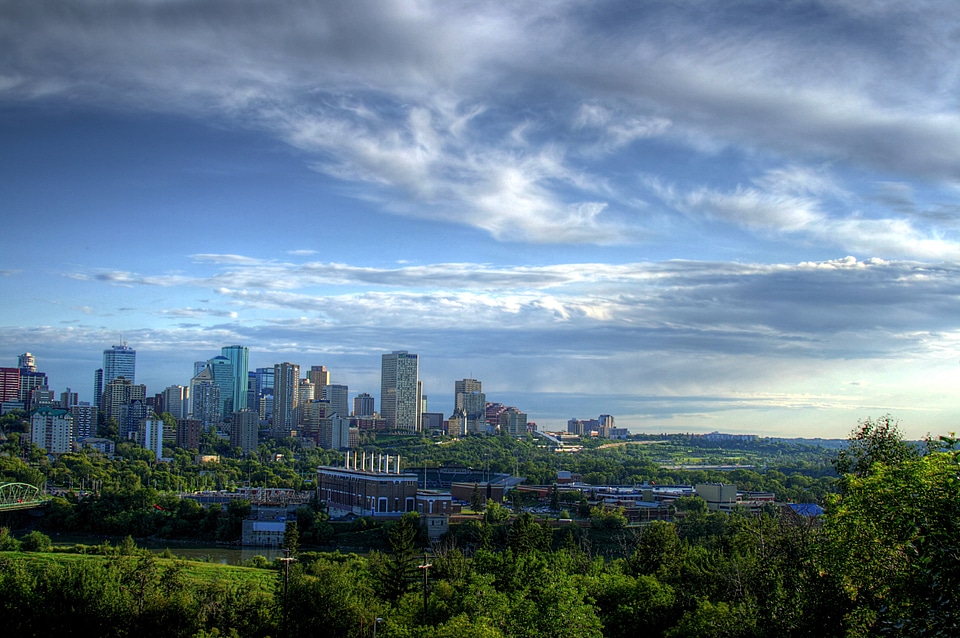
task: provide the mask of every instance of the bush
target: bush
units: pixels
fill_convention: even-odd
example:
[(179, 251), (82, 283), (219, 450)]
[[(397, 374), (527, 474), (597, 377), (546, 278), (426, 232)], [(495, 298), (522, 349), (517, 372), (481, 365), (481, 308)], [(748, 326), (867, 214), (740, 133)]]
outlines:
[(8, 527), (0, 527), (0, 551), (20, 551), (22, 543), (10, 535)]
[(21, 543), (23, 551), (34, 552), (50, 552), (52, 549), (52, 542), (50, 537), (38, 531), (32, 531), (22, 538)]

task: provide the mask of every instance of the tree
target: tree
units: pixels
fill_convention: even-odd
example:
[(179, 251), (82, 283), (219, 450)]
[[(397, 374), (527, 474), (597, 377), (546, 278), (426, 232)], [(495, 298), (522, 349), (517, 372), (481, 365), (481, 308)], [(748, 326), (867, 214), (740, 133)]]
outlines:
[(390, 558), (379, 555), (375, 557), (373, 568), (374, 575), (379, 579), (383, 587), (385, 598), (392, 601), (399, 599), (417, 580), (417, 540), (420, 530), (419, 515), (414, 512), (403, 514), (400, 520), (388, 528), (387, 539), (391, 552)]
[(470, 504), (471, 502), (471, 509), (475, 512), (483, 512), (486, 502), (482, 495), (478, 485), (475, 482), (471, 495)]
[(847, 448), (839, 452), (832, 464), (841, 478), (841, 488), (845, 485), (845, 475), (860, 477), (868, 476), (875, 464), (895, 465), (909, 459), (916, 459), (920, 450), (904, 441), (898, 427), (899, 423), (889, 415), (885, 415), (872, 422), (869, 418), (859, 422), (859, 427), (853, 431), (848, 439)]
[(630, 566), (636, 575), (654, 575), (660, 580), (666, 582), (676, 577), (683, 557), (683, 547), (675, 525), (664, 521), (654, 521), (645, 528), (629, 561)]
[(496, 525), (504, 522), (510, 517), (510, 513), (509, 509), (490, 499), (487, 502), (484, 514), (484, 521), (492, 525)]
[(297, 521), (288, 521), (285, 526), (283, 541), (283, 548), (288, 551), (290, 556), (296, 556), (299, 549), (299, 533)]
[(953, 601), (960, 585), (960, 473), (957, 451), (931, 453), (924, 456), (894, 454), (891, 463), (873, 462), (865, 474), (849, 474), (844, 492), (830, 502), (824, 527), (828, 543), (826, 556), (828, 569), (842, 581), (853, 608), (847, 617), (849, 635), (871, 635), (879, 632), (899, 636), (960, 636), (960, 612)]
[(515, 553), (520, 554), (536, 550), (549, 550), (552, 537), (550, 529), (542, 526), (534, 521), (533, 516), (527, 511), (515, 520), (510, 529), (508, 540), (508, 545)]

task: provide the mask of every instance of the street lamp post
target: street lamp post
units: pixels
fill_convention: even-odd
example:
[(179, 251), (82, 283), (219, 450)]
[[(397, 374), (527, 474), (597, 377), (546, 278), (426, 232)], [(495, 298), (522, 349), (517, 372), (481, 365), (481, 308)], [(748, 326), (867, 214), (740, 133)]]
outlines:
[(384, 618), (378, 617), (376, 619), (375, 617), (375, 622), (373, 628), (373, 638), (376, 638), (377, 632), (377, 628), (378, 624), (382, 622)]

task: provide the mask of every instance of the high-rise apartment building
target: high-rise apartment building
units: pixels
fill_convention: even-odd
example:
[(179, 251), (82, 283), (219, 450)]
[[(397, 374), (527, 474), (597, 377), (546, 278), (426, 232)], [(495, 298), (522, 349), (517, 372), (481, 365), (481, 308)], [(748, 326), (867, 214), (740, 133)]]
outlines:
[(135, 373), (136, 351), (125, 344), (117, 345), (103, 351), (103, 378), (102, 382), (104, 387), (121, 376), (135, 384)]
[(153, 452), (157, 459), (162, 458), (163, 452), (164, 424), (161, 418), (155, 416), (142, 419), (138, 428), (138, 443), (143, 447)]
[(20, 380), (20, 370), (18, 366), (17, 368), (0, 368), (0, 403), (5, 402), (14, 402), (19, 400)]
[(373, 396), (367, 393), (359, 393), (354, 399), (354, 417), (369, 417), (373, 416), (375, 409), (375, 402)]
[(259, 397), (257, 393), (257, 385), (258, 381), (256, 372), (252, 371), (248, 371), (247, 377), (246, 394), (247, 392), (246, 407), (258, 413), (259, 415), (260, 407)]
[(30, 421), (30, 436), (31, 442), (45, 449), (48, 453), (57, 454), (71, 451), (71, 444), (73, 440), (73, 418), (67, 410), (49, 406), (45, 406), (36, 410), (32, 415)]
[(200, 436), (203, 425), (199, 419), (187, 418), (189, 419), (178, 419), (176, 433), (176, 445), (182, 448), (198, 450), (200, 443)]
[(78, 393), (74, 392), (68, 387), (65, 392), (61, 392), (59, 404), (61, 408), (69, 410), (73, 406), (78, 404), (79, 400)]
[(320, 430), (318, 440), (318, 444), (321, 448), (334, 450), (346, 448), (350, 446), (350, 434), (349, 419), (342, 417), (337, 414), (334, 414), (320, 420)]
[(499, 415), (499, 424), (501, 434), (517, 437), (522, 437), (527, 435), (527, 414), (521, 412), (513, 407), (509, 407)]
[(287, 362), (274, 365), (274, 389), (273, 426), (278, 429), (291, 429), (296, 427), (295, 410), (298, 405), (299, 397), (299, 365)]
[(74, 440), (78, 441), (96, 434), (97, 417), (96, 408), (88, 402), (80, 402), (70, 407), (69, 410), (73, 418)]
[(420, 431), (420, 395), (418, 375), (418, 355), (402, 351), (395, 351), (389, 354), (382, 354), (381, 389), (381, 413), (390, 429), (412, 432)]
[(201, 422), (203, 428), (216, 428), (222, 422), (220, 389), (214, 381), (213, 373), (208, 365), (203, 370), (192, 378), (189, 391), (190, 401), (190, 413), (192, 418)]
[(321, 397), (316, 395), (316, 388), (312, 381), (308, 378), (300, 379), (298, 393), (298, 403), (301, 404), (307, 403), (316, 399), (320, 399)]
[(339, 415), (344, 418), (349, 418), (349, 409), (348, 386), (340, 384), (329, 384), (324, 387), (324, 394), (322, 398), (330, 403), (330, 413)]
[(249, 365), (249, 351), (247, 347), (239, 345), (233, 345), (221, 348), (221, 355), (229, 359), (232, 365), (234, 377), (233, 410), (239, 411), (247, 407), (247, 392)]
[(256, 452), (258, 446), (259, 428), (259, 415), (255, 412), (249, 409), (243, 409), (234, 414), (233, 422), (231, 427), (230, 440), (231, 447), (241, 449), (244, 455)]
[(101, 401), (104, 389), (104, 384), (103, 380), (104, 372), (102, 368), (95, 370), (94, 393), (94, 400), (93, 402), (98, 411), (102, 410)]
[(101, 400), (101, 409), (105, 414), (106, 419), (114, 419), (120, 422), (122, 406), (127, 405), (135, 401), (145, 402), (145, 386), (133, 384), (131, 380), (121, 376), (106, 384)]
[(138, 435), (142, 421), (153, 415), (153, 411), (145, 400), (137, 400), (120, 406), (120, 417), (118, 421), (120, 437), (125, 440), (135, 439)]
[(47, 388), (47, 377), (45, 373), (30, 370), (26, 368), (20, 368), (20, 374), (19, 395), (18, 400), (24, 402), (25, 406), (29, 406), (34, 392), (42, 388)]

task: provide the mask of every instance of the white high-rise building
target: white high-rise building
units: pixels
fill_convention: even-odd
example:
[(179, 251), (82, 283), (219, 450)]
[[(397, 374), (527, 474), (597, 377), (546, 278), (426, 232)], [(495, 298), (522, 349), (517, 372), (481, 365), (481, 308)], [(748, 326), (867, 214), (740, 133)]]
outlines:
[(135, 384), (136, 351), (125, 344), (117, 345), (103, 351), (103, 374), (102, 383), (104, 388), (117, 378), (122, 377)]
[(418, 375), (418, 355), (402, 351), (395, 351), (389, 354), (382, 354), (381, 391), (381, 414), (386, 421), (387, 428), (410, 432), (420, 431), (420, 395)]
[(164, 424), (161, 418), (157, 417), (152, 417), (143, 419), (140, 424), (138, 435), (138, 443), (145, 448), (153, 452), (157, 460), (160, 459), (163, 453), (163, 446)]
[(30, 438), (31, 442), (45, 449), (48, 453), (57, 454), (71, 451), (71, 444), (73, 440), (73, 417), (67, 410), (55, 408), (50, 406), (46, 406), (38, 409), (32, 414), (30, 424)]

